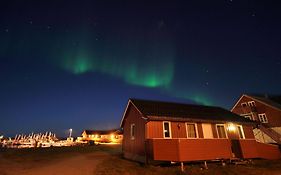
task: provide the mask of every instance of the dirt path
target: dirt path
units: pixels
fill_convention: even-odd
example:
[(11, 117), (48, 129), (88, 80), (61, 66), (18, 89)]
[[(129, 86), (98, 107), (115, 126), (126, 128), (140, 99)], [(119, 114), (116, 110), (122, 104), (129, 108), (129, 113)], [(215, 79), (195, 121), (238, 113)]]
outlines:
[[(72, 175), (92, 175), (94, 174), (96, 165), (102, 161), (110, 156), (110, 155), (104, 152), (93, 152), (95, 153), (83, 154), (79, 155), (68, 158), (64, 158), (48, 163), (41, 163), (37, 164), (35, 167), (31, 165), (17, 166), (5, 164), (7, 165), (5, 169), (0, 168), (0, 175), (19, 175), (17, 174), (26, 175), (65, 175), (63, 174)], [(11, 167), (12, 169), (9, 168)]]

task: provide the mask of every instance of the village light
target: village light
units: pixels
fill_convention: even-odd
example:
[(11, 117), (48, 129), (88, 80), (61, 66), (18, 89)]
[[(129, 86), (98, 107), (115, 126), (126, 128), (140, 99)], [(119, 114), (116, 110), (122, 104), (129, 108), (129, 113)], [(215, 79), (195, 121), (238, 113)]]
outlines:
[(73, 131), (70, 127), (69, 132), (69, 137), (73, 136), (72, 135), (72, 131)]
[(236, 128), (234, 124), (233, 123), (229, 123), (227, 128), (229, 132), (230, 131), (235, 132), (236, 130)]

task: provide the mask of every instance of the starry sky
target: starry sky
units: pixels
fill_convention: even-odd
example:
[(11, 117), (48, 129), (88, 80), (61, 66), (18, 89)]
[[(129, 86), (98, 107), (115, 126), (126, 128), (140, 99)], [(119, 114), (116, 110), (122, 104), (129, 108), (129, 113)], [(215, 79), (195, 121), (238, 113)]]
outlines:
[(66, 136), (68, 128), (73, 128), (74, 135), (79, 135), (85, 129), (109, 129), (118, 127), (129, 98), (149, 99), (220, 106), (229, 110), (242, 93), (280, 94), (281, 82), (281, 5), (280, 1), (262, 0), (258, 1), (250, 0), (216, 0), (164, 1), (132, 1), (110, 0), (96, 1), (92, 0), (44, 1), (11, 1), (1, 1), (0, 10), (0, 133), (12, 137), (17, 133), (24, 133), (52, 131), (61, 136)]

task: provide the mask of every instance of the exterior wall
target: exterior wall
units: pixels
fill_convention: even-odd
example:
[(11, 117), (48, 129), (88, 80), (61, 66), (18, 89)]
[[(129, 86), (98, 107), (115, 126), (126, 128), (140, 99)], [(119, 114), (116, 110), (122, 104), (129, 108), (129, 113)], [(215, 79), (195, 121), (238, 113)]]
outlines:
[[(272, 127), (276, 127), (281, 126), (281, 110), (271, 107), (254, 99), (247, 96), (243, 96), (237, 104), (231, 111), (239, 115), (249, 113), (253, 113), (254, 117), (254, 120), (258, 120), (258, 114), (260, 114), (265, 113), (268, 120), (268, 125)], [(257, 106), (253, 108), (249, 107), (243, 107), (242, 108), (241, 103), (248, 102), (250, 101), (255, 101), (255, 105)]]
[[(129, 104), (124, 121), (123, 132), (123, 143), (122, 147), (123, 151), (123, 156), (126, 158), (144, 162), (145, 148), (145, 121), (142, 117), (141, 113), (131, 104)], [(135, 138), (131, 140), (131, 124), (135, 124)]]
[(242, 154), (243, 159), (244, 158), (258, 158), (257, 142), (254, 140), (239, 140)]
[[(163, 121), (149, 121), (146, 125), (146, 137), (147, 139), (158, 138), (164, 138), (163, 133)], [(171, 138), (187, 138), (186, 127), (186, 122), (177, 122), (171, 121)], [(245, 139), (254, 139), (254, 135), (253, 133), (252, 126), (246, 125), (242, 125), (245, 137)], [(230, 139), (239, 139), (238, 131), (237, 130), (233, 132), (226, 129), (227, 128), (227, 124), (225, 124), (226, 134), (227, 132), (227, 137)], [(197, 123), (197, 133), (199, 138), (204, 138), (203, 133), (202, 125), (201, 123)], [(216, 124), (212, 123), (211, 125), (214, 138), (218, 138), (216, 127)]]
[(241, 150), (242, 150), (243, 158), (254, 158), (273, 159), (279, 159), (281, 158), (281, 154), (278, 146), (276, 145), (261, 143), (257, 142), (254, 140), (240, 140)]
[(259, 158), (270, 159), (280, 159), (281, 157), (280, 149), (279, 149), (277, 145), (266, 144), (264, 143), (258, 143), (257, 141), (257, 146)]
[(232, 154), (231, 150), (230, 141), (227, 139), (148, 139), (148, 144), (151, 150), (149, 155), (153, 160), (168, 161), (188, 161), (205, 160), (224, 159), (228, 159), (232, 158)]
[(243, 125), (242, 128), (243, 126), (244, 136), (245, 134), (245, 139), (255, 139), (255, 137), (253, 131), (253, 127), (248, 125)]
[[(164, 138), (163, 129), (163, 121), (149, 121), (146, 125), (146, 131), (147, 133), (146, 138)], [(186, 131), (186, 127), (185, 122), (171, 122), (171, 134), (172, 138), (187, 138)]]

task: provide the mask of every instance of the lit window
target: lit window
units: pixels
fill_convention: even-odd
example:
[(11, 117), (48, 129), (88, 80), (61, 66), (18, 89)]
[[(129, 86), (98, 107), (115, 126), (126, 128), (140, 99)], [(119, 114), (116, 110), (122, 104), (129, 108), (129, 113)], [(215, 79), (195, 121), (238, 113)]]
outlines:
[(171, 133), (170, 129), (171, 127), (170, 126), (170, 122), (164, 122), (163, 124), (163, 128), (164, 138), (171, 138)]
[(135, 124), (131, 124), (131, 133), (130, 131), (131, 135), (131, 138), (132, 140), (135, 139)]
[(241, 103), (242, 108), (243, 107), (246, 107), (247, 105), (247, 103), (245, 102), (243, 103)]
[(268, 123), (268, 120), (265, 113), (261, 114), (258, 114), (258, 115), (260, 122), (264, 123)]
[(188, 123), (186, 124), (187, 130), (187, 137), (190, 138), (197, 138), (196, 125), (193, 123)]
[(250, 101), (249, 100), (248, 105), (252, 107), (256, 106), (254, 101)]
[(226, 135), (225, 128), (223, 124), (219, 124), (217, 125), (216, 126), (217, 131), (218, 135), (218, 138), (227, 138)]
[(239, 138), (241, 139), (245, 139), (244, 130), (243, 132), (243, 127), (240, 125), (237, 126), (238, 130)]

